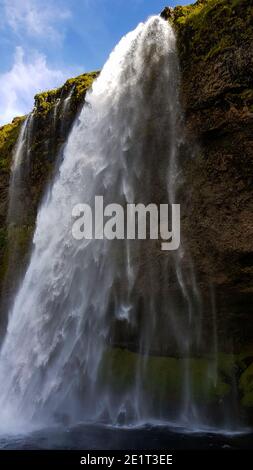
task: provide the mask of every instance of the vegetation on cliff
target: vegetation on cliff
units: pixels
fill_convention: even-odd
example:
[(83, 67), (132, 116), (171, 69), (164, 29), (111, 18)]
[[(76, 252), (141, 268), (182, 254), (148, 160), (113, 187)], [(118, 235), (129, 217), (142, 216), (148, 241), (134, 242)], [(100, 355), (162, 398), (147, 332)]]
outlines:
[(0, 127), (0, 171), (6, 170), (8, 171), (10, 167), (12, 158), (12, 153), (18, 137), (21, 125), (24, 120), (24, 117), (18, 117), (13, 119), (12, 123)]
[(44, 116), (52, 110), (56, 103), (68, 97), (71, 92), (71, 107), (76, 108), (82, 103), (85, 96), (86, 92), (90, 87), (97, 76), (99, 72), (94, 72), (86, 73), (71, 79), (67, 80), (65, 84), (62, 87), (41, 93), (35, 95), (35, 113)]
[(115, 392), (125, 391), (132, 388), (135, 384), (135, 373), (139, 367), (143, 367), (145, 371), (143, 384), (141, 384), (149, 395), (155, 400), (161, 400), (162, 402), (180, 400), (181, 396), (180, 393), (185, 376), (186, 360), (189, 367), (189, 377), (191, 381), (192, 393), (193, 398), (199, 403), (214, 403), (218, 404), (220, 400), (230, 395), (232, 388), (233, 376), (241, 361), (230, 354), (220, 354), (215, 362), (214, 358), (205, 357), (201, 358), (190, 358), (186, 359), (173, 357), (143, 356), (125, 349), (115, 348), (108, 348), (100, 366), (100, 379), (102, 384), (106, 385), (107, 382), (114, 385)]
[(108, 347), (100, 365), (99, 378), (101, 385), (105, 387), (110, 383), (116, 395), (130, 390), (137, 386), (136, 381), (136, 372), (141, 366), (143, 370), (143, 382), (138, 384), (143, 388), (148, 399), (163, 407), (170, 406), (171, 402), (175, 404), (181, 400), (186, 367), (189, 372), (189, 378), (191, 385), (191, 399), (200, 404), (211, 405), (219, 408), (232, 403), (235, 397), (235, 384), (239, 383), (237, 392), (241, 408), (241, 413), (245, 409), (253, 408), (253, 377), (252, 348), (236, 355), (220, 353), (216, 356), (205, 355), (201, 357), (194, 357), (186, 358), (150, 355), (146, 356), (117, 347)]
[(248, 368), (244, 371), (240, 378), (239, 387), (240, 391), (242, 395), (242, 399), (241, 401), (243, 406), (253, 408), (253, 361)]
[(201, 57), (205, 60), (223, 51), (242, 43), (248, 44), (252, 41), (253, 35), (252, 25), (253, 21), (253, 5), (247, 0), (202, 0), (191, 6), (185, 7), (177, 7), (174, 11), (174, 24), (179, 31), (186, 27), (189, 34), (188, 41), (181, 45), (181, 53), (190, 53), (193, 61)]
[(0, 284), (6, 269), (7, 262), (6, 264), (8, 241), (8, 237), (6, 224), (6, 220), (8, 205), (8, 190), (12, 159), (12, 154), (17, 141), (21, 125), (24, 120), (24, 116), (19, 118), (15, 118), (12, 123), (0, 127)]

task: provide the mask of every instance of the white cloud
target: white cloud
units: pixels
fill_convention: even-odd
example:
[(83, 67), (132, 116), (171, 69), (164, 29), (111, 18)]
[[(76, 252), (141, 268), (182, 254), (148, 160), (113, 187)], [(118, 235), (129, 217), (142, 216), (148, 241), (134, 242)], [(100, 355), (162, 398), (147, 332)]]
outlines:
[(12, 30), (18, 34), (26, 34), (33, 37), (42, 38), (46, 40), (59, 41), (62, 39), (62, 33), (58, 27), (60, 22), (72, 16), (69, 10), (58, 5), (58, 9), (54, 4), (53, 1), (47, 3), (43, 0), (4, 0), (4, 11), (7, 24), (12, 28)]
[(22, 47), (17, 47), (14, 58), (14, 62), (10, 70), (0, 75), (0, 87), (1, 91), (0, 98), (0, 125), (10, 122), (16, 116), (23, 115), (31, 111), (33, 104), (33, 98), (36, 93), (59, 86), (68, 78), (80, 72), (79, 70), (59, 70), (51, 69), (48, 65), (45, 56), (36, 52), (33, 56), (31, 61), (26, 61)]

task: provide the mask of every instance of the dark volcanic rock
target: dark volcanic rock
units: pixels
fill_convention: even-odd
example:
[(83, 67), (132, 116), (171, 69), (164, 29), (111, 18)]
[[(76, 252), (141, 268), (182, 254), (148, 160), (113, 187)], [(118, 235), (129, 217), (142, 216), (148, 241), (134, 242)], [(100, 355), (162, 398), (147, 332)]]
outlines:
[(181, 70), (182, 74), (181, 93), (183, 108), (185, 113), (186, 143), (182, 157), (185, 175), (185, 185), (182, 191), (183, 226), (186, 239), (198, 273), (198, 278), (204, 295), (208, 292), (210, 283), (216, 292), (216, 304), (219, 326), (220, 340), (223, 345), (234, 343), (236, 349), (252, 343), (253, 338), (252, 306), (253, 296), (253, 108), (253, 2), (246, 0), (205, 0), (188, 7), (178, 7), (174, 9), (173, 22), (177, 31)]
[(173, 12), (174, 12), (173, 8), (169, 7), (165, 7), (163, 11), (161, 12), (160, 16), (164, 19), (166, 20), (173, 19)]

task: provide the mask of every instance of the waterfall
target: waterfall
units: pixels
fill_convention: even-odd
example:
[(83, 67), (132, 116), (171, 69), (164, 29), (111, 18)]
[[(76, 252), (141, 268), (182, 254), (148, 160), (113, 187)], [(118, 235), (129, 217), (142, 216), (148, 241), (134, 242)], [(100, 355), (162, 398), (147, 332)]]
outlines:
[[(24, 239), (30, 239), (29, 231), (32, 231), (31, 225), (33, 221), (31, 202), (32, 173), (34, 157), (33, 152), (33, 148), (38, 141), (39, 127), (39, 121), (36, 115), (36, 106), (33, 111), (27, 115), (21, 127), (18, 139), (13, 151), (10, 181), (8, 195), (9, 200), (7, 217), (8, 237), (10, 249), (8, 255), (8, 264), (7, 271), (5, 275), (5, 288), (9, 293), (8, 297), (12, 298), (11, 294), (20, 277), (23, 275), (24, 265), (20, 260), (24, 255)], [(69, 130), (66, 128), (63, 133), (58, 128), (63, 126), (65, 114), (68, 110), (73, 92), (72, 86), (66, 97), (62, 99), (58, 98), (53, 108), (52, 116), (49, 116), (48, 123), (48, 138), (44, 140), (44, 147), (43, 151), (45, 155), (49, 155), (52, 160), (57, 153), (58, 156), (57, 146), (61, 137), (61, 133), (67, 135)], [(57, 171), (59, 165), (55, 163), (55, 171)], [(5, 298), (4, 305), (5, 311), (7, 302)]]
[(23, 217), (25, 208), (24, 203), (24, 182), (27, 177), (27, 174), (29, 170), (31, 147), (31, 140), (33, 129), (34, 116), (32, 112), (26, 118), (22, 125), (19, 137), (14, 151), (11, 172), (11, 177), (9, 191), (9, 203), (7, 220), (9, 228), (14, 225), (18, 224)]
[[(186, 274), (182, 267), (183, 249), (176, 253), (162, 253), (156, 240), (74, 240), (72, 236), (72, 208), (79, 203), (86, 203), (93, 207), (95, 196), (103, 196), (105, 205), (111, 203), (172, 203), (177, 202), (177, 188), (180, 181), (180, 163), (178, 159), (178, 147), (182, 138), (180, 121), (181, 113), (178, 98), (179, 74), (175, 35), (170, 25), (159, 17), (152, 17), (122, 39), (111, 54), (101, 73), (86, 96), (86, 102), (71, 132), (64, 150), (63, 160), (53, 185), (39, 210), (30, 263), (9, 315), (8, 330), (0, 353), (0, 412), (2, 427), (7, 423), (49, 423), (59, 419), (72, 422), (89, 419), (117, 422), (138, 422), (167, 416), (179, 419), (189, 411), (191, 377), (187, 358), (183, 365), (184, 384), (177, 400), (177, 409), (169, 403), (164, 409), (160, 395), (156, 402), (146, 394), (146, 372), (149, 355), (171, 351), (182, 357), (189, 356), (192, 344), (198, 342), (201, 304), (192, 267)], [(129, 364), (125, 383), (118, 387), (118, 378), (112, 363), (117, 345), (123, 345), (132, 351), (130, 357), (137, 353), (138, 360)], [(20, 136), (21, 148), (28, 123), (28, 118)]]
[[(12, 302), (12, 298), (15, 290), (15, 286), (23, 276), (23, 266), (19, 261), (23, 253), (23, 249), (21, 239), (24, 243), (24, 235), (29, 224), (29, 217), (27, 209), (29, 198), (29, 184), (26, 183), (29, 181), (31, 162), (31, 155), (32, 139), (34, 127), (34, 114), (30, 113), (25, 119), (21, 127), (20, 134), (13, 152), (10, 181), (8, 195), (9, 200), (7, 218), (8, 240), (8, 261), (4, 281), (5, 298), (1, 300), (1, 309), (7, 313), (9, 309), (9, 303)], [(7, 315), (1, 315), (1, 338), (2, 333), (5, 329), (7, 320)]]

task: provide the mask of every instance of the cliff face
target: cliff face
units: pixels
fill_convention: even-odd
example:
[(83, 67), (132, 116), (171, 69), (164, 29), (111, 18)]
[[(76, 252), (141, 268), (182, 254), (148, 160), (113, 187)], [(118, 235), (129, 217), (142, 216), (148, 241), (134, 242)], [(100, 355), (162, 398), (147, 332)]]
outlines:
[[(252, 363), (253, 321), (253, 184), (253, 0), (202, 0), (191, 6), (165, 10), (168, 19), (173, 22), (177, 31), (181, 70), (181, 98), (185, 115), (186, 145), (182, 152), (185, 180), (181, 205), (184, 212), (183, 223), (185, 234), (197, 272), (198, 281), (204, 298), (210, 299), (210, 285), (215, 297), (215, 305), (219, 348), (224, 351), (245, 352), (245, 360), (248, 365)], [(239, 382), (239, 394), (244, 405), (248, 407), (253, 406), (253, 378), (251, 365), (243, 373)], [(208, 310), (207, 308), (205, 335), (208, 339)]]
[[(218, 285), (228, 286), (249, 293), (253, 293), (253, 246), (252, 239), (253, 231), (252, 210), (253, 142), (252, 138), (253, 122), (253, 1), (243, 0), (210, 1), (197, 2), (197, 6), (184, 17), (184, 8), (175, 9), (174, 22), (178, 31), (178, 45), (180, 53), (182, 76), (182, 99), (187, 131), (187, 144), (198, 142), (199, 147), (195, 152), (195, 159), (191, 161), (187, 168), (192, 192), (192, 203), (190, 207), (191, 234), (196, 226), (199, 240), (204, 240), (204, 245), (198, 249), (195, 242), (194, 247), (202, 273)], [(210, 258), (201, 255), (209, 252)]]
[(183, 224), (187, 241), (198, 272), (198, 279), (205, 295), (211, 285), (216, 293), (216, 306), (219, 323), (220, 337), (224, 349), (229, 341), (235, 349), (244, 344), (251, 344), (253, 337), (252, 306), (253, 294), (253, 188), (252, 184), (253, 170), (253, 53), (252, 45), (253, 37), (253, 2), (246, 0), (200, 0), (193, 5), (173, 9), (165, 8), (162, 15), (174, 24), (177, 31), (181, 70), (181, 98), (185, 114), (186, 144), (182, 152), (185, 177), (184, 196), (182, 200), (182, 208), (184, 212)]
[[(216, 310), (219, 350), (237, 353), (236, 372), (240, 385), (244, 405), (253, 406), (253, 381), (252, 364), (253, 350), (252, 346), (253, 336), (252, 306), (253, 296), (253, 188), (252, 184), (253, 168), (253, 0), (201, 0), (192, 5), (173, 9), (166, 8), (161, 15), (172, 22), (177, 32), (181, 74), (181, 97), (185, 126), (185, 141), (181, 150), (184, 178), (180, 194), (183, 232), (187, 243), (187, 252), (191, 253), (204, 301), (203, 338), (208, 342), (209, 326), (212, 321), (212, 309)], [(22, 218), (7, 229), (8, 192), (12, 153), (24, 117), (15, 119), (11, 125), (0, 128), (0, 282), (2, 289), (2, 316), (6, 310), (8, 298), (15, 288), (26, 264), (37, 212), (43, 194), (53, 175), (64, 144), (74, 119), (84, 101), (86, 91), (98, 73), (91, 73), (68, 81), (61, 89), (36, 95), (33, 115), (30, 160), (29, 169), (23, 173)], [(210, 306), (210, 290), (213, 294), (215, 305)], [(117, 331), (120, 346), (121, 331)]]

